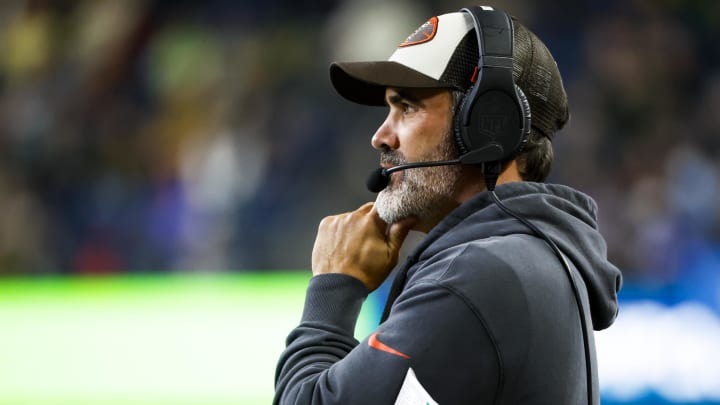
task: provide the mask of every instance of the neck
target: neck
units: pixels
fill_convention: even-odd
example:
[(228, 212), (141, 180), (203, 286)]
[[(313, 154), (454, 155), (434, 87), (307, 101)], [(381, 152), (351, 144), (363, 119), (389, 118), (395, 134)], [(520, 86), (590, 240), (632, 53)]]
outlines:
[[(466, 201), (470, 199), (478, 194), (487, 190), (481, 168), (478, 166), (463, 166), (461, 170), (460, 177), (456, 187), (456, 190), (452, 197), (438, 206), (432, 213), (419, 221), (413, 229), (418, 231), (427, 233), (452, 211)], [(516, 161), (512, 160), (504, 165), (496, 183), (498, 185), (514, 182), (523, 181), (519, 173)]]

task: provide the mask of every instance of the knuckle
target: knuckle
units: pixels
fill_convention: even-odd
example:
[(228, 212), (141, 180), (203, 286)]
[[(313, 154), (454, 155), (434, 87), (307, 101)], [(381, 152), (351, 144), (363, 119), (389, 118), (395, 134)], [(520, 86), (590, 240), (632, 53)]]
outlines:
[(324, 229), (325, 229), (332, 226), (332, 225), (335, 221), (335, 219), (333, 216), (329, 216), (324, 218), (320, 221), (319, 228)]

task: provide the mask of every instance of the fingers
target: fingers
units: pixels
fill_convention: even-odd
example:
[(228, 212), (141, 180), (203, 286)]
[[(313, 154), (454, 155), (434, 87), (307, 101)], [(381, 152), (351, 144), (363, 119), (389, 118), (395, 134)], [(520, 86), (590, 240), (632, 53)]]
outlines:
[(322, 219), (320, 223), (320, 228), (328, 228), (332, 226), (336, 226), (344, 222), (354, 221), (352, 217), (362, 216), (366, 215), (371, 212), (374, 208), (374, 202), (367, 202), (354, 211), (344, 213), (335, 215), (328, 216)]
[(398, 251), (402, 245), (409, 232), (417, 222), (417, 218), (412, 217), (401, 220), (390, 225), (387, 235), (387, 243), (392, 251)]
[(347, 214), (342, 214), (333, 218), (337, 220), (342, 219), (346, 221), (356, 222), (351, 217), (360, 216), (364, 216), (366, 221), (369, 219), (374, 225), (378, 232), (384, 233), (386, 242), (391, 251), (399, 250), (404, 240), (409, 232), (417, 222), (417, 218), (412, 217), (406, 218), (389, 225), (384, 222), (380, 217), (374, 202), (367, 202), (354, 211)]
[(312, 254), (312, 271), (314, 275), (334, 273), (345, 274), (356, 278), (363, 282), (369, 291), (373, 291), (385, 280), (392, 269), (397, 263), (400, 248), (409, 231), (417, 221), (413, 218), (408, 218), (388, 226), (380, 217), (373, 202), (368, 202), (354, 211), (324, 218), (320, 223)]
[(366, 213), (369, 212), (374, 209), (374, 202), (366, 202), (366, 203), (359, 207), (356, 211), (358, 212), (362, 212)]

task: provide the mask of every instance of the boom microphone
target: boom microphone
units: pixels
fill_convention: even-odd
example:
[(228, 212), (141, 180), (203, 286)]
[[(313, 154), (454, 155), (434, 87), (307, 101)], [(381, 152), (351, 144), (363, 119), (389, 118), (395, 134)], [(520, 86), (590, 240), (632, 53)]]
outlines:
[(365, 184), (370, 192), (377, 193), (386, 188), (389, 183), (391, 174), (397, 171), (401, 171), (413, 168), (442, 166), (451, 165), (462, 163), (460, 159), (454, 159), (456, 160), (421, 162), (398, 165), (390, 168), (383, 168), (381, 167), (373, 171), (369, 176)]

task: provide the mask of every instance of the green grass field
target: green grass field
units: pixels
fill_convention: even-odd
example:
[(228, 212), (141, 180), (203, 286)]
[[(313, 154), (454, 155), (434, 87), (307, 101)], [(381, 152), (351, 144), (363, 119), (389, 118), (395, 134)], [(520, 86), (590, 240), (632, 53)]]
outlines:
[[(180, 274), (145, 276), (76, 277), (27, 279), (0, 279), (0, 404), (15, 405), (180, 405), (269, 404), (272, 398), (275, 361), (284, 347), (284, 338), (300, 319), (309, 272)], [(375, 310), (367, 301), (355, 335), (362, 339), (372, 329)]]

